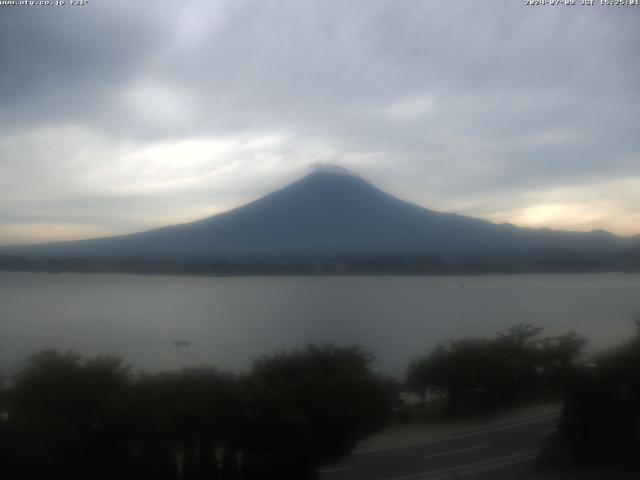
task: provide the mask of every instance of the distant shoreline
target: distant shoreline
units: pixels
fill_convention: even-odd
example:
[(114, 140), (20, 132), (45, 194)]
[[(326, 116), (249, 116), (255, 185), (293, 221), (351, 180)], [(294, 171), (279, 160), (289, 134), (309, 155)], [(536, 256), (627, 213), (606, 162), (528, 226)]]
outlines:
[(413, 256), (311, 257), (238, 257), (201, 260), (169, 260), (136, 258), (116, 259), (60, 258), (31, 258), (16, 256), (0, 255), (0, 270), (5, 272), (118, 274), (210, 277), (341, 276), (457, 276), (535, 274), (638, 273), (640, 269), (636, 262), (617, 257), (594, 258), (583, 256), (565, 256), (532, 258), (470, 257), (466, 258)]

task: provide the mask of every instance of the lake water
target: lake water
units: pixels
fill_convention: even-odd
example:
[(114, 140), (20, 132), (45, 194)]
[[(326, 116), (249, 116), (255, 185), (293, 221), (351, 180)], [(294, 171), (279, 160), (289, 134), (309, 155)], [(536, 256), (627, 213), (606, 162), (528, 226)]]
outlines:
[[(187, 366), (213, 364), (225, 369), (240, 370), (248, 368), (253, 358), (279, 350), (303, 347), (310, 342), (361, 346), (377, 355), (375, 367), (386, 374), (401, 375), (412, 358), (428, 352), (436, 343), (465, 336), (490, 336), (517, 323), (530, 322), (545, 326), (549, 335), (575, 330), (589, 339), (592, 351), (612, 346), (635, 333), (634, 319), (640, 319), (640, 275), (610, 274), (569, 275), (516, 275), (417, 277), (192, 277), (75, 274), (37, 274), (0, 272), (0, 368), (7, 377), (17, 370), (27, 354), (45, 348), (70, 349), (88, 355), (109, 353), (123, 356), (130, 365), (145, 370), (173, 369)], [(190, 341), (190, 346), (175, 347), (174, 340)]]

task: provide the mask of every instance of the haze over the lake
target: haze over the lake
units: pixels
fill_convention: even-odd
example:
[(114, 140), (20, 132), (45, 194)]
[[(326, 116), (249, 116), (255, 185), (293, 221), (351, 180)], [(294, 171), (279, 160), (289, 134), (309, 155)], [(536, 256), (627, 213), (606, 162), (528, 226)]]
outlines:
[(581, 6), (529, 7), (522, 1), (459, 2), (437, 1), (175, 1), (137, 2), (94, 0), (84, 7), (0, 7), (0, 245), (122, 234), (205, 217), (248, 202), (307, 173), (312, 163), (339, 163), (398, 197), (434, 209), (527, 226), (579, 230), (604, 229), (626, 236), (640, 233), (640, 138), (638, 134), (640, 7)]
[[(14, 375), (28, 355), (44, 348), (70, 349), (85, 355), (115, 354), (134, 367), (152, 371), (202, 365), (237, 370), (249, 368), (252, 359), (275, 352), (303, 348), (308, 344), (359, 345), (377, 356), (375, 367), (389, 375), (401, 376), (411, 360), (429, 351), (435, 344), (465, 337), (489, 338), (521, 322), (545, 327), (544, 336), (561, 335), (573, 330), (588, 340), (588, 352), (599, 352), (632, 337), (640, 310), (638, 276), (618, 273), (578, 275), (413, 276), (326, 277), (191, 277), (32, 273), (0, 272), (0, 304), (3, 310), (0, 325), (0, 377)], [(175, 340), (190, 342), (188, 348), (177, 348)]]

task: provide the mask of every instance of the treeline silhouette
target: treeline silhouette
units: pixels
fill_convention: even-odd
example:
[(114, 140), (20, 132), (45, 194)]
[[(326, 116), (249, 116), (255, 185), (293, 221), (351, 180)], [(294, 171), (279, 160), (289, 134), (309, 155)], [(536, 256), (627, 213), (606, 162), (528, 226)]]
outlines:
[(180, 372), (135, 375), (116, 357), (83, 358), (75, 354), (45, 351), (32, 356), (2, 398), (4, 420), (0, 420), (0, 463), (4, 478), (127, 479), (187, 480), (284, 479), (315, 479), (317, 467), (349, 453), (357, 441), (380, 427), (391, 412), (398, 391), (395, 383), (372, 372), (370, 368), (371, 356), (357, 348), (320, 347), (310, 346), (304, 350), (278, 354), (258, 359), (247, 374), (224, 373), (213, 368), (186, 369)]
[[(8, 389), (0, 390), (0, 467), (7, 478), (126, 479), (192, 480), (315, 479), (318, 467), (348, 454), (358, 441), (398, 417), (400, 384), (371, 371), (372, 356), (356, 347), (310, 346), (303, 350), (275, 354), (257, 359), (250, 371), (238, 375), (211, 368), (192, 368), (173, 373), (135, 374), (118, 358), (108, 356), (84, 359), (75, 354), (47, 350), (31, 356)], [(519, 324), (491, 338), (464, 338), (440, 344), (408, 366), (404, 388), (421, 396), (445, 401), (444, 415), (468, 416), (536, 399), (565, 398), (558, 430), (541, 455), (545, 465), (640, 469), (640, 321), (637, 336), (623, 345), (584, 362), (585, 339), (573, 332), (557, 336), (544, 336), (544, 328), (529, 324)]]
[(543, 328), (529, 324), (519, 324), (491, 339), (479, 338), (465, 338), (438, 345), (427, 355), (417, 359), (408, 366), (406, 377), (406, 387), (424, 400), (427, 394), (446, 397), (448, 404), (448, 413), (453, 416), (465, 416), (509, 405), (517, 401), (528, 400), (551, 395), (562, 395), (567, 380), (576, 367), (576, 360), (580, 357), (587, 342), (574, 332), (554, 337), (542, 337)]

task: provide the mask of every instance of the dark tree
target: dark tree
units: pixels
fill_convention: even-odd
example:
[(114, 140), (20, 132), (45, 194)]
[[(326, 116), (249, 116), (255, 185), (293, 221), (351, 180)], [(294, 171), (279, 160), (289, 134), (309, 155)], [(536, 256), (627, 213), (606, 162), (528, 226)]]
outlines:
[(125, 426), (118, 420), (117, 407), (129, 381), (128, 369), (122, 366), (120, 359), (104, 357), (83, 363), (77, 355), (70, 353), (63, 354), (53, 351), (46, 351), (31, 357), (18, 377), (10, 395), (9, 416), (9, 426), (15, 435), (12, 447), (14, 455), (10, 458), (9, 467), (15, 478), (33, 478), (52, 475), (67, 479), (96, 478), (131, 478), (131, 459), (125, 447)]
[(250, 409), (253, 434), (248, 445), (246, 462), (248, 471), (253, 472), (251, 478), (265, 478), (258, 475), (269, 465), (277, 465), (281, 472), (280, 478), (302, 479), (314, 478), (317, 467), (349, 453), (357, 441), (379, 428), (390, 413), (395, 395), (386, 380), (369, 370), (372, 357), (356, 348), (319, 347), (309, 346), (306, 350), (279, 354), (257, 360), (248, 380), (252, 400)]
[(558, 464), (571, 467), (581, 467), (640, 471), (640, 377), (640, 323), (638, 323), (638, 333), (633, 339), (618, 347), (595, 357), (593, 363), (575, 372), (571, 375), (557, 435), (550, 441), (545, 449), (543, 457), (548, 464)]
[(492, 339), (468, 338), (437, 345), (429, 355), (417, 359), (409, 365), (406, 376), (406, 388), (424, 398), (427, 392), (447, 395), (450, 415), (472, 414), (479, 410), (508, 404), (518, 400), (561, 391), (586, 342), (573, 332), (559, 337), (542, 339), (540, 335), (543, 329), (529, 324), (521, 324), (511, 328)]

